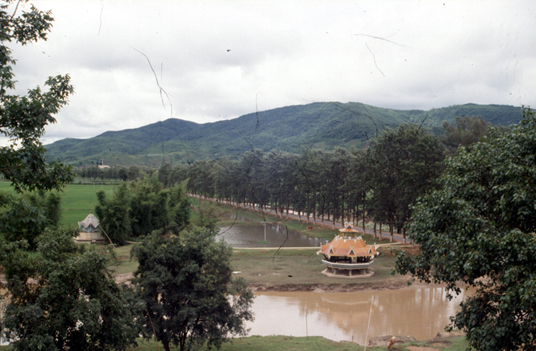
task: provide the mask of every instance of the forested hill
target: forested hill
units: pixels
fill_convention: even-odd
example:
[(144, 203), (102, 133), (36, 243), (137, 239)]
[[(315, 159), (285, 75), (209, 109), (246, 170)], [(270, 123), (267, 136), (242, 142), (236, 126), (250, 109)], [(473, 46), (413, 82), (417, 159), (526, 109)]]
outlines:
[(522, 116), (521, 107), (501, 105), (479, 105), (473, 104), (459, 105), (425, 111), (419, 110), (397, 110), (375, 107), (358, 103), (347, 103), (329, 102), (284, 107), (271, 110), (244, 115), (235, 119), (203, 124), (199, 124), (178, 119), (170, 119), (134, 129), (104, 133), (91, 139), (65, 139), (46, 146), (50, 160), (61, 160), (66, 163), (76, 165), (86, 165), (95, 164), (103, 158), (106, 165), (157, 165), (164, 159), (172, 164), (203, 159), (220, 158), (225, 156), (237, 157), (246, 151), (255, 148), (266, 151), (277, 149), (292, 152), (298, 152), (305, 147), (330, 149), (338, 146), (347, 147), (352, 146), (361, 147), (380, 132), (387, 127), (395, 128), (402, 123), (409, 122), (420, 124), (434, 133), (440, 133), (443, 121), (454, 122), (455, 116), (482, 116), (484, 120), (499, 125), (507, 126), (519, 122)]

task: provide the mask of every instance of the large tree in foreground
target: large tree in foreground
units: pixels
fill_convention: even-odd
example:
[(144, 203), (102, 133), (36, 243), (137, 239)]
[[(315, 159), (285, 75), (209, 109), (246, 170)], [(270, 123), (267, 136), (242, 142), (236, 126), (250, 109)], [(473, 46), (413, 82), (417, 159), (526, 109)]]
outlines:
[(369, 211), (375, 221), (389, 223), (392, 240), (395, 227), (399, 232), (405, 233), (405, 226), (411, 214), (411, 206), (420, 195), (437, 188), (436, 180), (443, 168), (443, 148), (437, 138), (415, 124), (402, 124), (396, 129), (387, 128), (372, 143), (367, 155), (366, 161), (368, 165), (367, 173), (368, 183), (372, 189)]
[(395, 270), (402, 274), (408, 273), (425, 282), (446, 283), (449, 290), (459, 291), (459, 282), (475, 288), (474, 293), (461, 304), (461, 310), (452, 319), (452, 326), (466, 331), (472, 346), (479, 350), (536, 350), (536, 114), (525, 108), (523, 121), (513, 127), (510, 135), (491, 127), (489, 138), (473, 145), (470, 154), (462, 146), (455, 157), (447, 159), (447, 168), (441, 179), (442, 189), (420, 199), (414, 209), (410, 231), (412, 239), (420, 246), (421, 252), (414, 257), (402, 253), (398, 258)]
[(73, 242), (71, 233), (46, 231), (37, 238), (37, 252), (28, 252), (24, 246), (24, 242), (7, 243), (0, 240), (0, 264), (4, 266), (5, 272), (8, 304), (2, 321), (3, 333), (11, 341), (13, 350), (24, 351), (45, 350), (49, 351), (66, 350), (123, 350), (135, 342), (136, 334), (131, 304), (121, 289), (115, 282), (108, 268), (110, 257), (105, 251), (93, 248), (87, 251)]
[[(5, 280), (0, 281), (1, 298), (8, 304), (0, 324), (0, 332), (12, 341), (12, 350), (122, 350), (135, 339), (132, 327), (133, 318), (129, 310), (129, 304), (108, 270), (109, 257), (102, 252), (96, 251), (83, 252), (74, 244), (71, 233), (51, 232), (43, 229), (47, 224), (42, 211), (24, 201), (5, 194), (0, 194), (0, 264), (4, 269)], [(15, 88), (13, 69), (15, 62), (8, 44), (12, 43), (25, 45), (46, 37), (52, 22), (51, 14), (39, 11), (32, 6), (30, 11), (24, 12), (19, 5), (25, 1), (2, 1), (0, 5), (0, 134), (9, 139), (9, 146), (0, 146), (0, 174), (12, 183), (16, 191), (61, 189), (66, 182), (72, 179), (70, 168), (60, 164), (48, 164), (44, 156), (45, 151), (40, 140), (46, 125), (55, 122), (54, 116), (65, 103), (73, 90), (67, 75), (47, 79), (44, 90), (38, 87), (30, 90), (25, 96), (11, 94)], [(36, 239), (37, 252), (29, 252), (29, 243)], [(8, 237), (13, 243), (3, 239), (6, 233), (15, 235)]]
[(171, 344), (179, 346), (181, 351), (196, 349), (204, 343), (217, 348), (232, 335), (245, 335), (245, 321), (253, 319), (250, 307), (254, 297), (242, 278), (233, 279), (230, 261), (232, 250), (224, 241), (216, 242), (213, 234), (208, 230), (193, 227), (189, 232), (183, 232), (180, 239), (176, 237), (167, 238), (154, 235), (146, 237), (142, 242), (133, 248), (131, 254), (137, 258), (139, 265), (132, 282), (136, 286), (139, 300), (145, 304), (145, 313), (139, 318), (143, 336), (148, 337), (154, 335), (158, 341), (163, 343), (165, 350), (169, 351)]
[(8, 12), (10, 1), (3, 1), (0, 5), (0, 133), (11, 141), (9, 146), (0, 146), (0, 172), (6, 179), (11, 181), (17, 191), (28, 190), (40, 190), (60, 189), (65, 182), (72, 179), (72, 174), (67, 166), (57, 163), (47, 163), (44, 156), (45, 150), (39, 138), (44, 134), (45, 125), (56, 122), (54, 116), (67, 102), (67, 98), (73, 91), (68, 75), (51, 77), (44, 83), (47, 89), (43, 90), (39, 87), (29, 90), (26, 96), (10, 94), (15, 88), (15, 83), (13, 69), (16, 61), (11, 55), (10, 42), (25, 45), (40, 39), (44, 40), (52, 25), (53, 20), (49, 12), (45, 13), (37, 10), (32, 4), (30, 12), (17, 12), (19, 3)]

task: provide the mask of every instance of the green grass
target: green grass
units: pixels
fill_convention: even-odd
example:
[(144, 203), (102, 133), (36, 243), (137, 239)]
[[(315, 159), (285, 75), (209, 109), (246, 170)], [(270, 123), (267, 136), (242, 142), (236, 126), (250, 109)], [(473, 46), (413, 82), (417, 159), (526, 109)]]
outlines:
[[(285, 350), (308, 351), (326, 350), (333, 351), (359, 351), (364, 350), (364, 347), (350, 342), (335, 342), (318, 336), (310, 337), (298, 337), (274, 335), (275, 336), (251, 336), (243, 338), (235, 338), (223, 344), (220, 351), (278, 351)], [(397, 344), (391, 349), (402, 351), (407, 350), (406, 346), (421, 346), (436, 347), (438, 351), (466, 351), (469, 345), (465, 337), (457, 337), (447, 339), (451, 344), (443, 344), (443, 346), (432, 345), (430, 342)], [(154, 340), (145, 341), (140, 340), (137, 347), (129, 349), (129, 351), (152, 351), (163, 350), (162, 344), (159, 344), (161, 349), (158, 349)], [(380, 346), (376, 347), (367, 347), (367, 350), (376, 351), (387, 350), (387, 346)], [(199, 351), (205, 351), (208, 349), (204, 347)]]
[[(257, 249), (253, 250), (245, 249), (235, 249), (231, 261), (232, 268), (236, 276), (245, 278), (249, 284), (270, 284), (277, 285), (296, 284), (301, 285), (324, 284), (340, 284), (351, 285), (383, 283), (405, 284), (407, 278), (399, 275), (393, 276), (389, 273), (394, 265), (395, 258), (387, 254), (383, 254), (376, 258), (372, 267), (375, 273), (372, 278), (351, 280), (341, 279), (335, 280), (320, 273), (325, 268), (321, 263), (322, 256), (316, 255), (317, 248), (309, 248), (301, 250), (289, 250)], [(115, 274), (133, 273), (139, 264), (136, 259), (130, 259), (130, 250), (136, 244), (130, 244), (114, 249), (119, 264), (110, 267)]]
[[(243, 338), (235, 338), (223, 344), (220, 351), (278, 351), (285, 350), (308, 351), (326, 350), (333, 351), (359, 351), (364, 350), (364, 347), (350, 342), (335, 342), (318, 336), (312, 337), (302, 337), (282, 336), (279, 335), (275, 336), (251, 336)], [(468, 349), (469, 343), (465, 337), (455, 337), (446, 339), (450, 342), (450, 345), (437, 346), (430, 342), (396, 344), (392, 350), (396, 350), (403, 351), (408, 349), (404, 346), (422, 346), (435, 347), (439, 350), (446, 351), (464, 351)], [(159, 349), (154, 341), (139, 339), (137, 347), (130, 348), (128, 351), (154, 351), (163, 350), (163, 346), (159, 342)], [(381, 347), (367, 347), (367, 350), (375, 351), (388, 350), (385, 346)], [(11, 346), (0, 346), (0, 351), (6, 351), (11, 350)], [(199, 351), (206, 351), (207, 347), (203, 347)], [(174, 351), (179, 349), (171, 347)]]
[[(71, 184), (67, 184), (63, 190), (62, 195), (62, 207), (63, 211), (60, 225), (66, 227), (76, 227), (78, 222), (83, 220), (88, 215), (90, 211), (93, 211), (97, 203), (97, 198), (96, 193), (100, 190), (104, 190), (107, 196), (110, 197), (113, 195), (114, 185)], [(15, 193), (9, 182), (4, 181), (0, 181), (0, 191), (5, 191)]]
[[(258, 336), (252, 336), (244, 338), (237, 338), (223, 344), (220, 351), (270, 351), (293, 350), (309, 350), (354, 351), (363, 350), (363, 347), (349, 342), (336, 342), (320, 337), (302, 337), (280, 336), (268, 336), (264, 337)], [(157, 351), (158, 349), (154, 341), (144, 341), (139, 343), (139, 346), (128, 350), (130, 351)], [(205, 346), (200, 351), (208, 350)], [(163, 348), (160, 343), (160, 350), (163, 350)], [(368, 348), (370, 351), (374, 348)]]
[(15, 193), (14, 189), (15, 188), (11, 187), (11, 183), (7, 181), (0, 181), (0, 191), (4, 191), (10, 193)]
[(115, 274), (119, 274), (132, 273), (137, 269), (138, 265), (138, 261), (134, 258), (130, 259), (130, 249), (136, 244), (129, 244), (124, 246), (118, 247), (114, 249), (115, 254), (118, 261), (118, 265), (111, 266), (110, 268)]
[(98, 191), (102, 190), (106, 193), (107, 197), (113, 196), (114, 185), (83, 185), (69, 184), (64, 188), (62, 201), (63, 213), (59, 224), (67, 227), (72, 226), (78, 226), (77, 222), (83, 220), (88, 215), (90, 211), (93, 211), (98, 202), (96, 194)]
[(242, 249), (235, 249), (232, 258), (232, 267), (236, 275), (245, 278), (249, 284), (272, 284), (276, 285), (295, 284), (305, 285), (316, 284), (340, 284), (351, 285), (383, 283), (387, 282), (401, 284), (406, 282), (407, 278), (399, 275), (393, 276), (389, 273), (394, 265), (395, 258), (388, 255), (381, 255), (375, 259), (371, 269), (375, 272), (373, 277), (365, 279), (335, 279), (324, 276), (321, 272), (325, 267), (321, 264), (322, 256), (316, 254), (318, 248), (290, 250), (280, 250), (258, 249), (254, 250)]

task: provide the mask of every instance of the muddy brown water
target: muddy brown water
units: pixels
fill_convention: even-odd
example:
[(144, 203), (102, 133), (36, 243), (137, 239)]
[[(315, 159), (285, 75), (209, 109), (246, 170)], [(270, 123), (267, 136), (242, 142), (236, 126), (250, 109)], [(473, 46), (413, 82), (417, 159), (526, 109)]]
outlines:
[[(464, 292), (449, 302), (443, 287), (425, 287), (393, 290), (334, 293), (312, 292), (269, 292), (257, 293), (252, 309), (255, 314), (255, 320), (246, 324), (250, 330), (248, 335), (322, 336), (333, 341), (353, 341), (363, 346), (372, 337), (383, 335), (393, 335), (412, 336), (419, 340), (433, 339), (449, 322), (449, 317), (459, 310), (459, 304), (464, 296)], [(0, 340), (0, 345), (6, 345), (5, 340)]]
[(354, 341), (363, 346), (372, 337), (383, 335), (413, 336), (418, 340), (433, 339), (449, 322), (449, 317), (459, 310), (459, 305), (464, 296), (464, 292), (449, 301), (443, 287), (426, 287), (392, 290), (337, 293), (309, 292), (265, 292), (256, 294), (253, 309), (255, 316), (255, 321), (248, 324), (251, 329), (248, 335), (322, 336), (333, 341)]

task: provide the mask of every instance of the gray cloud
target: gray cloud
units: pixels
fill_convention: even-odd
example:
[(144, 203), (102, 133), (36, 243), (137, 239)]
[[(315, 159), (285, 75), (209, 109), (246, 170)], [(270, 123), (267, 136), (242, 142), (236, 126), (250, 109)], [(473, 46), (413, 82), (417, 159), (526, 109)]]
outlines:
[[(51, 9), (56, 20), (48, 41), (12, 49), (18, 62), (15, 70), (19, 92), (43, 83), (49, 75), (70, 73), (76, 93), (58, 116), (58, 123), (49, 128), (45, 137), (47, 142), (67, 137), (88, 138), (106, 131), (137, 127), (172, 117), (203, 123), (232, 118), (255, 111), (318, 101), (355, 101), (382, 107), (405, 109), (427, 109), (471, 102), (486, 104), (535, 105), (534, 81), (536, 81), (535, 52), (536, 36), (534, 32), (536, 3), (530, 0), (484, 2), (475, 0), (410, 2), (404, 1), (232, 1), (147, 1), (106, 0), (55, 1), (41, 0), (34, 3), (41, 10)], [(143, 52), (149, 58), (161, 85), (169, 95), (173, 109), (166, 97), (163, 107), (154, 75), (145, 57), (136, 50)]]

